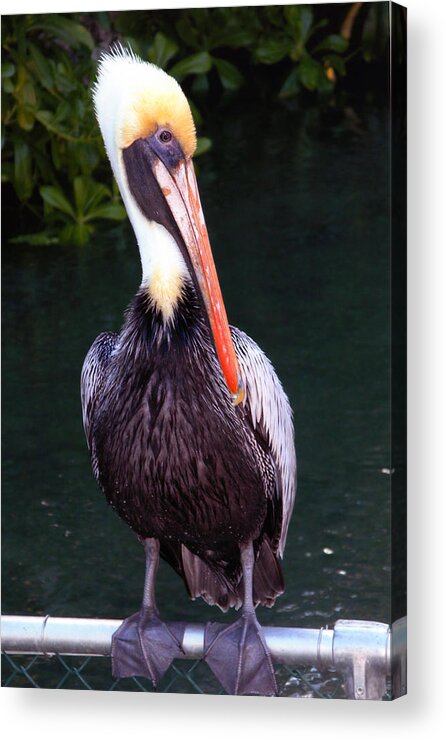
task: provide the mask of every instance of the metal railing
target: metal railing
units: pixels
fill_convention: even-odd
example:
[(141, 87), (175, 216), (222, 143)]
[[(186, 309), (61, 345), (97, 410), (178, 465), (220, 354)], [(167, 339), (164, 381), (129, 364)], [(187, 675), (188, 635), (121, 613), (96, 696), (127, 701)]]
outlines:
[[(375, 622), (352, 620), (338, 620), (332, 629), (264, 627), (264, 635), (274, 663), (278, 665), (277, 675), (281, 696), (314, 696), (377, 700), (395, 698), (406, 692), (406, 620), (402, 619), (391, 626)], [(52, 659), (62, 671), (61, 679), (53, 687), (70, 687), (71, 678), (77, 682), (76, 688), (104, 688), (104, 673), (94, 663), (94, 658), (110, 656), (112, 635), (121, 624), (121, 620), (45, 617), (1, 616), (2, 651), (4, 658), (3, 685), (26, 685), (44, 687), (48, 686), (48, 678), (42, 677)], [(193, 663), (185, 669), (178, 667), (183, 660), (176, 661), (160, 690), (167, 691), (197, 691), (201, 693), (222, 693), (218, 686), (211, 683), (210, 674), (198, 677), (203, 668), (204, 625), (187, 624), (183, 640), (184, 660)], [(106, 688), (130, 690), (129, 679), (112, 681)], [(131, 685), (134, 690), (153, 690), (149, 682), (134, 678)], [(94, 685), (94, 678), (101, 678), (100, 686)], [(76, 655), (77, 664), (66, 659)], [(107, 665), (106, 675), (110, 678), (110, 669)], [(302, 670), (302, 666), (311, 666), (310, 670)], [(26, 656), (25, 663), (19, 656)]]

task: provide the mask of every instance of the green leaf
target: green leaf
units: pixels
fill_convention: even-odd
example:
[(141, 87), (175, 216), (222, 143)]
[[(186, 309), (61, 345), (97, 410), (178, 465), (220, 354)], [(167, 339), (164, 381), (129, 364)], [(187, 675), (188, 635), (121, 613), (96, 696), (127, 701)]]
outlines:
[(196, 157), (201, 155), (207, 152), (211, 149), (212, 145), (211, 139), (204, 137), (199, 137), (197, 140), (197, 145), (196, 150), (194, 156)]
[(162, 32), (157, 32), (155, 36), (154, 41), (148, 52), (148, 60), (165, 70), (168, 63), (177, 53), (179, 47), (173, 40), (168, 38)]
[(311, 57), (307, 56), (302, 61), (299, 66), (299, 76), (302, 83), (308, 90), (316, 90), (321, 80), (326, 79), (324, 69), (318, 62), (314, 61)]
[(17, 121), (20, 127), (27, 131), (31, 130), (34, 125), (34, 117), (33, 113), (37, 104), (37, 100), (35, 88), (32, 79), (28, 74), (26, 69), (23, 65), (18, 67), (18, 79), (14, 94), (17, 101)]
[(300, 77), (299, 70), (298, 66), (294, 66), (291, 72), (285, 80), (279, 92), (279, 98), (283, 99), (292, 97), (296, 95), (299, 91), (300, 87)]
[(288, 55), (291, 49), (291, 40), (286, 38), (271, 38), (261, 42), (254, 53), (255, 59), (259, 62), (265, 64), (274, 64), (282, 60), (286, 56)]
[(80, 246), (86, 243), (89, 239), (94, 230), (93, 225), (81, 223), (77, 223), (72, 225), (70, 224), (63, 228), (60, 233), (60, 241), (66, 244), (72, 244)]
[(15, 72), (15, 65), (11, 62), (3, 62), (1, 65), (1, 74), (2, 80), (13, 76)]
[(81, 174), (85, 176), (90, 176), (99, 163), (100, 158), (98, 148), (95, 144), (81, 143), (82, 144), (67, 142), (67, 154), (74, 159)]
[(65, 142), (61, 142), (59, 138), (53, 135), (50, 139), (51, 160), (56, 170), (62, 169), (63, 165), (63, 158), (62, 156), (65, 152)]
[(29, 42), (28, 47), (35, 70), (36, 76), (44, 88), (51, 92), (54, 90), (54, 79), (52, 67), (49, 61), (32, 42)]
[(335, 34), (331, 34), (324, 39), (314, 48), (313, 52), (324, 50), (333, 51), (339, 53), (343, 53), (348, 47), (348, 41), (339, 35)]
[(190, 74), (201, 74), (209, 72), (212, 66), (212, 59), (208, 52), (204, 51), (192, 55), (174, 65), (169, 71), (169, 74), (179, 79), (183, 78)]
[(23, 106), (21, 106), (17, 112), (17, 121), (20, 127), (21, 128), (26, 131), (31, 131), (34, 125), (34, 115), (30, 110)]
[(53, 127), (55, 124), (55, 119), (54, 115), (52, 111), (44, 110), (40, 110), (37, 112), (37, 116), (40, 123), (52, 133)]
[(17, 94), (17, 96), (19, 103), (29, 108), (35, 108), (37, 99), (35, 88), (31, 78), (27, 78), (29, 79), (20, 87), (20, 90)]
[(59, 187), (55, 186), (40, 186), (39, 191), (45, 203), (69, 216), (74, 220), (76, 220), (76, 216), (73, 208)]
[(87, 47), (91, 52), (94, 48), (94, 41), (89, 31), (79, 23), (56, 14), (46, 14), (41, 16), (37, 15), (31, 16), (32, 20), (28, 28), (28, 32), (38, 31), (43, 32), (64, 42), (69, 46), (73, 48), (77, 48), (82, 45)]
[(254, 44), (257, 38), (257, 34), (253, 31), (234, 28), (235, 29), (227, 29), (223, 28), (219, 29), (218, 34), (214, 34), (211, 45), (213, 49), (222, 47), (239, 48), (245, 47)]
[(90, 181), (87, 177), (79, 176), (74, 178), (73, 187), (77, 216), (83, 216), (87, 209), (87, 204), (90, 199), (91, 187)]
[(107, 187), (89, 177), (83, 176), (79, 176), (74, 178), (73, 186), (75, 199), (76, 209), (78, 216), (86, 220), (89, 215), (90, 211), (94, 210), (104, 199), (111, 197), (111, 193)]
[(58, 92), (62, 94), (60, 95), (67, 96), (72, 93), (78, 94), (82, 88), (79, 84), (79, 79), (75, 77), (75, 68), (66, 60), (59, 60), (55, 66), (55, 82)]
[(58, 243), (60, 239), (56, 236), (52, 235), (46, 231), (36, 233), (19, 235), (13, 238), (9, 239), (9, 243), (16, 244), (29, 244), (33, 246), (45, 246)]
[(119, 203), (110, 203), (99, 206), (88, 212), (88, 216), (85, 220), (86, 222), (101, 219), (121, 221), (125, 219), (127, 215), (127, 213), (123, 205)]
[(284, 7), (284, 13), (287, 23), (293, 34), (294, 39), (299, 41), (303, 45), (305, 44), (310, 32), (313, 20), (313, 10), (309, 7), (298, 5), (290, 5)]
[(15, 88), (13, 83), (11, 79), (9, 78), (5, 78), (2, 82), (2, 87), (4, 92), (9, 94), (14, 92)]
[(54, 118), (52, 122), (54, 126), (55, 125), (63, 124), (64, 120), (67, 124), (72, 126), (73, 119), (75, 120), (74, 114), (73, 107), (69, 100), (62, 100), (59, 104), (55, 110)]
[(213, 57), (214, 64), (217, 69), (221, 82), (224, 88), (230, 90), (236, 90), (243, 84), (244, 78), (236, 67), (231, 63), (223, 59)]
[(176, 24), (176, 29), (181, 39), (186, 45), (186, 47), (190, 47), (195, 49), (200, 48), (201, 44), (200, 45), (199, 35), (197, 30), (192, 23), (188, 16), (184, 14)]
[(306, 42), (310, 34), (312, 24), (313, 20), (313, 10), (309, 7), (301, 6), (301, 36), (304, 43)]
[(294, 31), (300, 31), (301, 23), (301, 7), (294, 5), (286, 5), (283, 9), (284, 16), (288, 26)]
[(23, 201), (28, 199), (32, 193), (33, 189), (32, 171), (31, 164), (31, 156), (29, 147), (21, 138), (14, 141), (14, 186), (19, 199)]

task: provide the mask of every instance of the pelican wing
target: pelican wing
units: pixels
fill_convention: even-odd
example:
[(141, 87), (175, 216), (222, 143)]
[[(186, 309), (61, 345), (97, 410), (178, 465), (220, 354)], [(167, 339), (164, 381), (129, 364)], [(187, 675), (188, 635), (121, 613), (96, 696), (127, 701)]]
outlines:
[(288, 399), (270, 361), (254, 341), (239, 329), (231, 327), (231, 332), (242, 376), (246, 386), (246, 394), (242, 403), (253, 427), (268, 449), (276, 469), (276, 496), (282, 510), (277, 552), (282, 558), (296, 492), (296, 461), (292, 412)]
[(81, 398), (83, 421), (84, 428), (88, 447), (92, 456), (93, 470), (96, 478), (97, 476), (97, 469), (93, 447), (92, 432), (93, 421), (96, 407), (99, 400), (107, 373), (110, 358), (117, 344), (119, 336), (117, 334), (109, 332), (103, 332), (96, 338), (86, 356), (83, 365), (81, 373)]

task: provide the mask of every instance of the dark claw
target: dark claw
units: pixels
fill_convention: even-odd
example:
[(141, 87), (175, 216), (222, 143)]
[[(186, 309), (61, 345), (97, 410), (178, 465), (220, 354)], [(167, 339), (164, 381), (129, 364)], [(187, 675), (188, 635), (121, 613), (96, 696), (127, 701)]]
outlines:
[(213, 623), (209, 623), (206, 628), (204, 658), (223, 687), (228, 694), (271, 696), (277, 695), (277, 687), (273, 665), (260, 625), (257, 620), (255, 614), (245, 614), (232, 624), (228, 626)]
[(155, 610), (143, 610), (125, 619), (112, 638), (112, 668), (113, 676), (117, 678), (136, 676), (149, 678), (155, 687), (170, 666), (173, 660), (183, 655), (182, 643), (184, 632), (184, 626), (177, 624), (168, 627), (159, 617)]

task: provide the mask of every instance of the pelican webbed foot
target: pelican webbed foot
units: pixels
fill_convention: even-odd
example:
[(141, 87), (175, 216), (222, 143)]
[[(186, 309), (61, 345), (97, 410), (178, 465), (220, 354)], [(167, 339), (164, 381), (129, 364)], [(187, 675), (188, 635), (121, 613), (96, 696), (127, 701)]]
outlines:
[(277, 687), (272, 660), (260, 625), (253, 610), (245, 613), (235, 622), (227, 626), (210, 622), (206, 628), (205, 637), (204, 658), (227, 693), (233, 695), (249, 695), (272, 696), (277, 695)]
[(149, 678), (156, 687), (174, 659), (183, 656), (182, 641), (184, 633), (184, 626), (177, 624), (168, 626), (160, 619), (156, 610), (143, 608), (138, 612), (127, 618), (112, 636), (112, 670), (114, 678), (122, 678), (136, 676)]
[(174, 659), (184, 655), (182, 644), (184, 633), (184, 626), (180, 624), (168, 625), (160, 619), (155, 599), (155, 579), (159, 561), (159, 542), (154, 538), (146, 538), (144, 542), (146, 566), (142, 604), (140, 611), (125, 619), (122, 624), (112, 636), (112, 673), (117, 678), (122, 678), (136, 676), (149, 678), (155, 687), (168, 669)]

